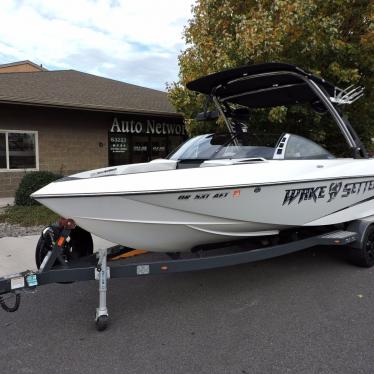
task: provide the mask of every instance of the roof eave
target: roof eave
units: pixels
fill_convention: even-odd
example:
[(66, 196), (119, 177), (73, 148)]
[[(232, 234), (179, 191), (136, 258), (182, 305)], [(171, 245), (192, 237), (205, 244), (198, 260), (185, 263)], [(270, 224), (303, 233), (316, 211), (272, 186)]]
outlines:
[(181, 113), (173, 112), (167, 112), (154, 110), (128, 109), (119, 108), (113, 107), (105, 107), (101, 108), (85, 106), (73, 105), (65, 105), (53, 103), (45, 103), (25, 101), (4, 99), (0, 99), (0, 104), (6, 104), (17, 105), (30, 106), (50, 108), (54, 108), (72, 110), (78, 110), (96, 112), (102, 112), (136, 114), (149, 114), (170, 117), (179, 117), (183, 118), (183, 115)]

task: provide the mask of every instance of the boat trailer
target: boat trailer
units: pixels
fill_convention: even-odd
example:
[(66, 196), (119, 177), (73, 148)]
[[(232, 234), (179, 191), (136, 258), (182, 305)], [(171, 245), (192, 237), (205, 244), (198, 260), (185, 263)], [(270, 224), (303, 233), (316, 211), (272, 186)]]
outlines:
[[(99, 286), (99, 305), (96, 311), (96, 327), (100, 332), (107, 327), (108, 321), (107, 295), (108, 279), (131, 277), (142, 277), (151, 275), (203, 270), (254, 262), (284, 255), (316, 246), (344, 246), (349, 245), (359, 251), (366, 246), (367, 231), (374, 232), (370, 221), (366, 224), (361, 221), (350, 225), (354, 230), (334, 230), (320, 234), (302, 238), (295, 238), (287, 243), (271, 245), (253, 249), (235, 243), (219, 249), (219, 253), (215, 250), (199, 250), (194, 253), (182, 254), (146, 253), (128, 248), (119, 245), (101, 249), (91, 255), (67, 262), (61, 254), (64, 242), (68, 240), (71, 232), (70, 228), (64, 228), (45, 257), (38, 271), (27, 271), (6, 276), (0, 278), (0, 305), (8, 312), (15, 312), (20, 306), (21, 290), (32, 290), (40, 286), (53, 283), (68, 283), (78, 281), (98, 280)], [(14, 305), (10, 305), (6, 302), (11, 295), (15, 295)], [(360, 266), (372, 266), (372, 264), (364, 263)]]

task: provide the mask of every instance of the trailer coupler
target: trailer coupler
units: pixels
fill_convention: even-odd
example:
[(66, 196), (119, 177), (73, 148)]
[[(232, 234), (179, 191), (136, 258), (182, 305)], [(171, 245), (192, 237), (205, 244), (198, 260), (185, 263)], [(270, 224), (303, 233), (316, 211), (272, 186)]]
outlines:
[[(26, 290), (33, 290), (38, 284), (37, 273), (28, 270), (21, 273), (12, 274), (2, 278), (0, 278), (0, 304), (1, 308), (7, 312), (16, 312), (19, 308), (21, 300), (21, 291)], [(14, 294), (14, 305), (9, 305), (6, 301), (13, 298)]]

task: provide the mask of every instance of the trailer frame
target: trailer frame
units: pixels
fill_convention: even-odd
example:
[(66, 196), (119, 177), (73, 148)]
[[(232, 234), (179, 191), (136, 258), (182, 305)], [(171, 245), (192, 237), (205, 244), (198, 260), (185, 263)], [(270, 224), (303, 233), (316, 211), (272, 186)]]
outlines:
[[(292, 240), (286, 243), (267, 246), (253, 249), (239, 248), (234, 244), (221, 249), (222, 253), (212, 255), (210, 250), (202, 250), (196, 253), (191, 257), (186, 258), (164, 254), (165, 258), (153, 260), (149, 254), (141, 255), (133, 261), (123, 260), (110, 261), (114, 257), (131, 253), (132, 249), (118, 245), (112, 247), (99, 249), (95, 254), (67, 263), (61, 255), (63, 242), (69, 239), (71, 229), (63, 229), (58, 239), (53, 241), (53, 249), (49, 251), (38, 271), (25, 271), (0, 278), (0, 305), (7, 311), (12, 312), (18, 309), (20, 301), (20, 292), (53, 283), (66, 283), (79, 281), (98, 280), (99, 284), (99, 305), (96, 311), (96, 326), (99, 331), (106, 329), (109, 315), (107, 305), (107, 298), (108, 280), (116, 278), (139, 277), (152, 275), (204, 270), (259, 261), (292, 253), (305, 249), (317, 246), (344, 246), (360, 242), (364, 232), (360, 232), (340, 230), (334, 230), (300, 239)], [(15, 306), (7, 305), (3, 295), (16, 293)], [(46, 228), (42, 235), (51, 235)], [(57, 260), (59, 264), (55, 266)]]

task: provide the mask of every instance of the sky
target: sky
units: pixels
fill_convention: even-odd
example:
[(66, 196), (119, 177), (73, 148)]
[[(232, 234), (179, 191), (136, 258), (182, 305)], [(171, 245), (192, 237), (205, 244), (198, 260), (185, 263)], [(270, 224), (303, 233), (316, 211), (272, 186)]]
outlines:
[(0, 15), (0, 64), (24, 60), (30, 60), (50, 70), (63, 69), (74, 69), (146, 87), (165, 90), (165, 83), (178, 80), (178, 54), (186, 47), (182, 36), (183, 30), (191, 16), (191, 7), (194, 0), (1, 0)]

